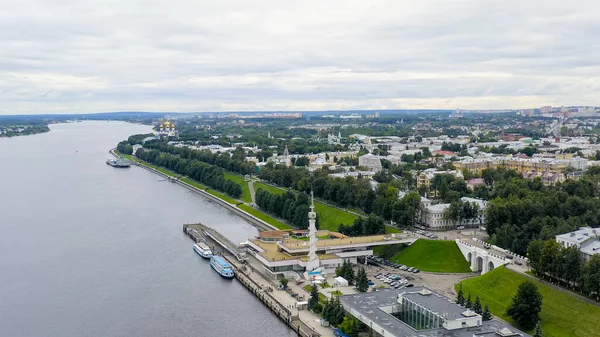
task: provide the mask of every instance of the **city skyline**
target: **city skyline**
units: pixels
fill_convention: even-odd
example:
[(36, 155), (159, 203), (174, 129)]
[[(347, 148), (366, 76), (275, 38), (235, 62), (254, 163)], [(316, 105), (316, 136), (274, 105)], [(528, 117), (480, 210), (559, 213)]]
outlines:
[(424, 1), (420, 3), (380, 1), (307, 1), (300, 4), (269, 1), (184, 2), (180, 1), (93, 1), (82, 3), (70, 0), (33, 1), (0, 4), (3, 52), (0, 58), (0, 115), (87, 113), (111, 111), (172, 111), (177, 112), (379, 110), (399, 109), (490, 110), (537, 108), (545, 106), (600, 106), (595, 96), (600, 86), (600, 64), (596, 60), (600, 50), (595, 41), (596, 32), (600, 31), (600, 3), (581, 0), (565, 3), (498, 1)]

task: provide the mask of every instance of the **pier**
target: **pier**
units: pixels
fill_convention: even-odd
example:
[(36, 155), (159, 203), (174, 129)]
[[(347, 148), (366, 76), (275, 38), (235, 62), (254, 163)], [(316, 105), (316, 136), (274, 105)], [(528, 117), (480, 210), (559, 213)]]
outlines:
[(221, 248), (222, 252), (221, 256), (229, 262), (233, 267), (236, 279), (242, 284), (251, 292), (278, 317), (301, 337), (326, 337), (333, 336), (333, 330), (319, 326), (315, 326), (315, 319), (318, 317), (308, 310), (299, 310), (296, 306), (296, 299), (290, 296), (287, 292), (280, 290), (265, 277), (263, 277), (258, 267), (247, 261), (245, 252), (237, 245), (236, 245), (215, 230), (202, 224), (183, 224), (183, 230), (194, 242), (205, 241), (211, 246)]

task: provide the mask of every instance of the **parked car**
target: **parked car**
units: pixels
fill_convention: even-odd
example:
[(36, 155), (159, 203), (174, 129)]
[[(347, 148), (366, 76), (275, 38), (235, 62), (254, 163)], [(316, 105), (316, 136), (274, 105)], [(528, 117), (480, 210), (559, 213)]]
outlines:
[(408, 285), (404, 286), (408, 288), (408, 287), (412, 287), (415, 285), (413, 284), (406, 284)]
[(413, 273), (418, 273), (421, 271), (419, 269), (415, 268), (413, 271)]

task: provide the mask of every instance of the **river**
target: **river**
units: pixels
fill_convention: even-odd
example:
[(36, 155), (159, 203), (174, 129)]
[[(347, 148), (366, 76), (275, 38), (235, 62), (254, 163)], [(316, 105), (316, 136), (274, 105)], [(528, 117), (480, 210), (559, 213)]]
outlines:
[(217, 229), (235, 242), (243, 241), (257, 232), (255, 228), (218, 205), (141, 168), (117, 169), (105, 164), (109, 149), (132, 134), (150, 132), (150, 127), (118, 122), (83, 122), (52, 125), (50, 133), (0, 139), (0, 336), (275, 336), (295, 336), (293, 332), (279, 320), (236, 280), (223, 280), (192, 249), (192, 241), (182, 233), (182, 223), (201, 222)]

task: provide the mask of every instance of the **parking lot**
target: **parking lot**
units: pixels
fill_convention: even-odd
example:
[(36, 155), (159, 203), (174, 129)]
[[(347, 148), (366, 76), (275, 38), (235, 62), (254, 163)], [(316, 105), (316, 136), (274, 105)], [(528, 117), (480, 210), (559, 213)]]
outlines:
[(379, 261), (384, 259), (382, 259), (375, 256), (368, 259), (367, 274), (370, 280), (373, 282), (375, 287), (382, 287), (398, 289), (409, 288), (413, 286), (425, 286), (435, 291), (450, 297), (454, 297), (455, 293), (453, 288), (455, 284), (464, 279), (477, 276), (477, 273), (452, 274), (431, 273), (418, 271), (413, 270), (409, 272), (410, 266), (403, 266), (398, 264), (384, 263)]

